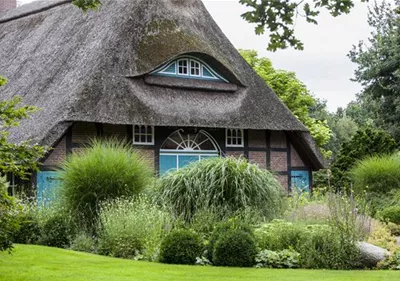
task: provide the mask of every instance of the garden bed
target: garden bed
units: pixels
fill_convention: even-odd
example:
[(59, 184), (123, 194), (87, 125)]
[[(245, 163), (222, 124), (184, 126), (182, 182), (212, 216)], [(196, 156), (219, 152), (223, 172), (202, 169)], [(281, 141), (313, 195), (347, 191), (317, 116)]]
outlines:
[(43, 280), (63, 281), (68, 280), (78, 281), (89, 280), (93, 281), (102, 280), (112, 281), (116, 280), (121, 281), (128, 280), (132, 281), (139, 280), (172, 280), (176, 281), (183, 280), (197, 281), (219, 280), (257, 280), (292, 281), (311, 280), (316, 281), (320, 280), (328, 281), (333, 280), (350, 281), (396, 280), (400, 277), (400, 273), (396, 271), (356, 271), (285, 269), (232, 268), (172, 265), (126, 260), (100, 256), (60, 249), (40, 246), (16, 245), (12, 254), (0, 253), (0, 280), (26, 281)]

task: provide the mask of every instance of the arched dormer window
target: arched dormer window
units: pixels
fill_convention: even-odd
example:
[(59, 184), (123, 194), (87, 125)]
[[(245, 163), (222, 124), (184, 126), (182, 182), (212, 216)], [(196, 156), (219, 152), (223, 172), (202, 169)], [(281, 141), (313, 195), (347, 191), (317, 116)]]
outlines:
[(197, 58), (190, 56), (181, 56), (176, 59), (165, 64), (160, 67), (151, 73), (153, 75), (176, 77), (185, 78), (207, 80), (224, 82), (228, 83), (228, 81), (211, 68), (208, 64), (201, 60)]

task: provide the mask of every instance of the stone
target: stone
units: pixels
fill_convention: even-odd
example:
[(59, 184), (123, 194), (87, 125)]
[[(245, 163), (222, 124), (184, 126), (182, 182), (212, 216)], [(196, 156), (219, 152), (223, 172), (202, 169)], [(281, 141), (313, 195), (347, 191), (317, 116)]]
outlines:
[(361, 261), (363, 265), (363, 266), (371, 268), (376, 266), (378, 262), (383, 261), (386, 257), (390, 256), (390, 252), (385, 249), (365, 242), (360, 242), (356, 244), (360, 251)]

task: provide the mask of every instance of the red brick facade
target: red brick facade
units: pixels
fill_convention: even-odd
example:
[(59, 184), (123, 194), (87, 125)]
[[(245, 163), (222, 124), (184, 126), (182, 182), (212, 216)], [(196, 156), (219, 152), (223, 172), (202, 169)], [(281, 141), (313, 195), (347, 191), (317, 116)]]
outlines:
[(17, 4), (17, 0), (0, 0), (0, 12), (8, 10), (14, 8), (16, 8)]
[[(226, 148), (224, 155), (238, 157), (245, 156), (253, 163), (258, 164), (260, 168), (266, 169), (270, 169), (278, 174), (278, 179), (287, 191), (290, 183), (290, 175), (291, 167), (306, 169), (304, 162), (286, 136), (285, 132), (271, 132), (259, 130), (247, 130), (247, 139), (244, 141), (245, 145), (243, 148)], [(79, 153), (89, 143), (91, 139), (98, 137), (115, 137), (128, 140), (132, 139), (132, 127), (127, 125), (96, 124), (94, 123), (75, 123), (65, 136), (59, 142), (44, 162), (42, 166), (52, 167), (57, 166), (65, 160), (68, 152)], [(151, 166), (157, 171), (158, 167), (158, 162), (157, 147), (152, 145), (150, 146), (134, 146), (149, 162)], [(222, 143), (226, 140), (216, 140)], [(158, 143), (162, 142), (164, 140), (159, 140)], [(157, 137), (157, 128), (155, 134)], [(161, 137), (165, 139), (166, 135)]]

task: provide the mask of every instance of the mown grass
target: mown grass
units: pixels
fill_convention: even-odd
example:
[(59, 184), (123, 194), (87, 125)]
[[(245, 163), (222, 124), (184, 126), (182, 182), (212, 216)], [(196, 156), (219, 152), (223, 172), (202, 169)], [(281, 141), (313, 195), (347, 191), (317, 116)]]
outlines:
[(167, 265), (158, 263), (140, 262), (106, 257), (60, 249), (37, 246), (17, 245), (12, 255), (5, 253), (0, 253), (0, 281), (11, 281), (86, 281), (94, 281), (101, 280), (108, 281), (165, 280), (178, 281), (182, 280), (199, 281), (217, 280), (222, 281), (227, 280), (231, 281), (240, 280), (305, 281), (311, 280), (316, 281), (348, 281), (367, 281), (400, 280), (400, 272), (392, 271), (340, 271), (318, 270), (291, 270), (243, 268), (234, 268), (187, 266)]

